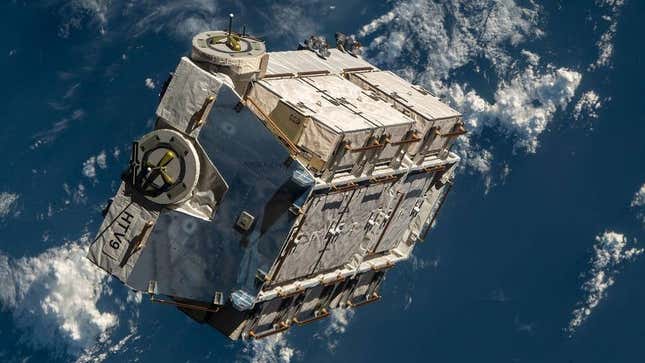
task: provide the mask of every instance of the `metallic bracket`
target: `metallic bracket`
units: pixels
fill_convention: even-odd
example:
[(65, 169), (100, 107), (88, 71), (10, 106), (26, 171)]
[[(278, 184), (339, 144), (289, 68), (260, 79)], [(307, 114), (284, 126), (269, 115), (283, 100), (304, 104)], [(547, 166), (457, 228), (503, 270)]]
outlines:
[(284, 299), (285, 298), (287, 298), (295, 296), (300, 294), (306, 290), (306, 289), (299, 287), (294, 291), (286, 294), (285, 294), (281, 292), (281, 291), (277, 293), (277, 296)]
[(467, 131), (464, 126), (465, 125), (458, 125), (455, 131), (443, 134), (439, 134), (440, 136), (447, 137), (454, 137), (462, 135), (467, 133)]
[(293, 317), (293, 322), (297, 324), (298, 326), (302, 326), (328, 317), (331, 314), (324, 308), (320, 310), (320, 314), (311, 318), (303, 320), (302, 321), (297, 319), (297, 317)]
[(289, 208), (289, 212), (296, 216), (298, 216), (304, 214), (304, 212), (301, 207), (294, 204), (292, 204)]
[(375, 69), (372, 67), (354, 67), (352, 68), (346, 68), (342, 70), (342, 72), (343, 74), (359, 72), (372, 71)]
[(385, 183), (396, 180), (400, 178), (400, 175), (390, 175), (389, 176), (377, 177), (369, 178), (370, 184), (376, 184)]
[(353, 182), (349, 182), (349, 183), (338, 186), (332, 185), (331, 189), (333, 193), (337, 193), (349, 191), (356, 189), (360, 187), (359, 185)]
[(191, 304), (156, 298), (154, 294), (150, 294), (150, 300), (153, 302), (163, 304), (172, 305), (177, 307), (195, 310), (210, 312), (219, 312), (220, 308), (218, 307), (214, 308), (210, 308), (203, 306)]
[(248, 335), (254, 339), (260, 339), (283, 332), (289, 329), (289, 325), (288, 325), (283, 322), (280, 323), (281, 327), (280, 328), (272, 330), (271, 331), (258, 334), (251, 330)]
[(381, 299), (381, 297), (377, 293), (373, 293), (369, 298), (365, 300), (358, 303), (352, 303), (352, 302), (348, 300), (347, 303), (348, 306), (353, 308), (358, 307), (372, 303), (377, 301)]
[(423, 140), (423, 139), (419, 134), (417, 131), (411, 130), (405, 135), (409, 138), (397, 142), (393, 142), (390, 144), (394, 146), (398, 145), (414, 143), (418, 142)]
[(375, 272), (378, 272), (390, 269), (391, 268), (395, 265), (394, 263), (388, 260), (385, 265), (377, 268), (378, 267), (371, 267), (371, 270)]
[(122, 260), (119, 265), (122, 269), (126, 265), (130, 258), (136, 253), (145, 247), (145, 243), (148, 233), (155, 223), (152, 221), (147, 221), (144, 225), (141, 232), (130, 242)]
[(348, 151), (353, 152), (358, 152), (376, 149), (380, 149), (385, 147), (387, 144), (387, 142), (382, 143), (376, 142), (374, 144), (367, 146), (356, 148), (348, 148)]
[(291, 78), (295, 76), (295, 74), (293, 73), (277, 73), (273, 74), (267, 74), (262, 78), (265, 79), (278, 78), (287, 77)]
[(326, 70), (322, 70), (320, 71), (310, 71), (298, 72), (297, 75), (299, 77), (313, 76), (322, 75), (329, 75), (330, 73), (330, 71)]
[(205, 122), (206, 111), (210, 104), (212, 104), (216, 99), (214, 95), (209, 95), (204, 101), (201, 107), (192, 117), (188, 126), (187, 132), (191, 132), (204, 124)]
[(393, 142), (390, 144), (394, 146), (398, 145), (414, 143), (421, 141), (422, 141), (422, 138), (416, 137), (415, 137), (408, 139), (399, 141), (397, 142)]
[(344, 278), (339, 272), (336, 279), (325, 282), (324, 280), (321, 280), (321, 284), (324, 286), (337, 285), (335, 284), (340, 283), (346, 280), (345, 276)]
[(437, 165), (439, 166), (428, 167), (423, 169), (426, 173), (430, 173), (440, 171), (447, 169), (447, 166), (445, 165)]

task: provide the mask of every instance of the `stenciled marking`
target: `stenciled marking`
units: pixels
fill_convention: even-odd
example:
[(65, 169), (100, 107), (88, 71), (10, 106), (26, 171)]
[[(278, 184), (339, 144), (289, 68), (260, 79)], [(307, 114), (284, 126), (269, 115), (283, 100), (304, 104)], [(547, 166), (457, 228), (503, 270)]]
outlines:
[(125, 237), (127, 236), (135, 216), (126, 211), (128, 210), (124, 210), (119, 217), (114, 226), (110, 230), (112, 231), (113, 237), (104, 244), (103, 252), (110, 257), (117, 260), (121, 257), (121, 248), (130, 241)]

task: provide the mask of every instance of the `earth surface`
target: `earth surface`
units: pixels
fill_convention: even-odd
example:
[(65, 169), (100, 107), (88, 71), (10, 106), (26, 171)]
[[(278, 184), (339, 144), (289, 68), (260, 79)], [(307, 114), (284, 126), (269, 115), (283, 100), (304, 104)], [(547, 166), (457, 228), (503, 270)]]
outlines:
[[(0, 361), (283, 362), (371, 361), (482, 362), (637, 362), (645, 360), (645, 255), (645, 117), (642, 32), (645, 3), (637, 0), (557, 1), (504, 0), (274, 1), (179, 0), (175, 1), (72, 0), (12, 1), (0, 4), (0, 67), (3, 71), (0, 116), (0, 266)], [(92, 266), (83, 256), (101, 221), (101, 211), (118, 186), (119, 175), (127, 164), (130, 143), (151, 129), (161, 84), (189, 49), (191, 36), (202, 30), (225, 28), (229, 13), (235, 13), (235, 26), (263, 38), (270, 50), (289, 50), (310, 34), (323, 34), (331, 41), (336, 30), (356, 35), (365, 46), (365, 58), (431, 90), (462, 113), (470, 133), (453, 149), (463, 157), (456, 183), (427, 241), (416, 248), (414, 258), (392, 270), (382, 288), (383, 301), (352, 311), (336, 312), (332, 318), (258, 342), (231, 342), (211, 328), (197, 324), (175, 309), (153, 303)]]

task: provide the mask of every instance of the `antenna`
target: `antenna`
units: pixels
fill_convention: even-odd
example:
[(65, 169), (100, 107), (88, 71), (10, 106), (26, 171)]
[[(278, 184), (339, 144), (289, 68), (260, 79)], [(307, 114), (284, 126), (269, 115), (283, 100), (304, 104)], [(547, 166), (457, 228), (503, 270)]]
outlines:
[(246, 25), (243, 26), (242, 36), (245, 37), (246, 35)]
[(229, 14), (229, 19), (228, 34), (230, 37), (232, 30), (232, 23), (234, 16), (234, 14), (232, 13)]

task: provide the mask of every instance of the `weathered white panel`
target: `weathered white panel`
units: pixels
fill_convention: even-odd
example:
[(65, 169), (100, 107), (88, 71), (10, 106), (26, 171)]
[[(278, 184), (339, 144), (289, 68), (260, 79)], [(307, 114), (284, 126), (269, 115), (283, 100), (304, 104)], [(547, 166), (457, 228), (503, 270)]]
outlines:
[(350, 262), (357, 254), (360, 260), (367, 252), (372, 243), (370, 239), (370, 231), (378, 226), (381, 221), (380, 216), (385, 210), (390, 197), (392, 183), (379, 183), (365, 186), (355, 190), (346, 212), (342, 216), (336, 228), (335, 235), (328, 241), (319, 264), (316, 269), (316, 273), (318, 273), (342, 266)]
[(433, 179), (433, 174), (422, 172), (408, 176), (403, 185), (402, 191), (404, 194), (402, 199), (391, 217), (392, 219), (380, 238), (378, 245), (374, 246), (374, 253), (379, 253), (390, 250), (395, 247), (407, 237), (406, 231), (412, 220), (419, 212), (424, 202), (424, 193), (428, 188)]
[(442, 135), (451, 132), (461, 115), (439, 99), (422, 88), (411, 84), (390, 71), (377, 71), (352, 74), (350, 80), (364, 88), (373, 91), (376, 97), (389, 101), (400, 112), (416, 120), (416, 129), (424, 138), (426, 142), (416, 144), (408, 149), (409, 153), (413, 155), (420, 151), (426, 154), (436, 153), (446, 146), (447, 137), (436, 136), (432, 134), (432, 127), (436, 128)]
[(341, 74), (345, 69), (368, 68), (375, 68), (361, 58), (355, 57), (335, 49), (330, 49), (330, 56), (325, 60), (309, 50), (274, 52), (268, 53), (270, 54), (267, 70), (267, 75), (272, 75), (288, 73), (317, 72), (329, 72), (333, 74)]
[(194, 118), (198, 112), (203, 111), (202, 118), (206, 117), (212, 106), (212, 102), (209, 104), (205, 102), (211, 96), (215, 97), (223, 84), (227, 84), (230, 88), (234, 88), (232, 82), (228, 76), (221, 74), (214, 74), (207, 72), (196, 65), (192, 61), (185, 57), (183, 57), (176, 69), (173, 78), (168, 87), (156, 111), (157, 116), (170, 126), (180, 131), (195, 134), (193, 131), (197, 131)]
[(340, 216), (350, 199), (352, 191), (314, 196), (306, 210), (306, 217), (298, 231), (288, 243), (285, 254), (273, 269), (279, 268), (273, 274), (272, 283), (277, 284), (305, 276), (313, 272), (319, 260), (327, 242), (332, 236), (330, 232), (336, 225)]

